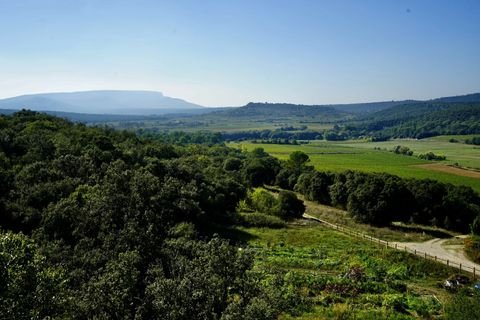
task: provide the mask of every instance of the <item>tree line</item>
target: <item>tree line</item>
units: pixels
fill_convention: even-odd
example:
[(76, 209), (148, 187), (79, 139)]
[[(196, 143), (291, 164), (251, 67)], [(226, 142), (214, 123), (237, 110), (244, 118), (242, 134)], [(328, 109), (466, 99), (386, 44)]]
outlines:
[(361, 222), (379, 226), (387, 226), (396, 221), (440, 227), (461, 232), (469, 232), (472, 224), (476, 218), (480, 216), (480, 197), (471, 187), (448, 184), (428, 179), (405, 179), (386, 173), (368, 173), (352, 171), (337, 173), (316, 171), (308, 165), (308, 156), (302, 152), (298, 151), (293, 154), (276, 177), (276, 184), (283, 188), (297, 191), (304, 195), (306, 199), (345, 209), (355, 218)]

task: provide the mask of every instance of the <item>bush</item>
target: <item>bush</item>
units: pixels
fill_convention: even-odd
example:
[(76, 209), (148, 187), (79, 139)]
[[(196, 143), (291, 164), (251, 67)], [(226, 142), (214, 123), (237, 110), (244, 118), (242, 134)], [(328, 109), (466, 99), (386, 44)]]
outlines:
[(436, 155), (432, 152), (429, 152), (424, 154), (420, 154), (417, 156), (421, 159), (432, 161), (439, 161), (446, 160), (446, 157), (441, 155)]
[(257, 227), (278, 228), (282, 228), (286, 227), (286, 223), (278, 217), (257, 212), (252, 213), (244, 213), (240, 215), (243, 225), (247, 227)]
[(393, 152), (396, 154), (400, 154), (410, 156), (414, 155), (413, 154), (413, 152), (409, 147), (397, 145), (392, 151)]
[(249, 196), (249, 201), (253, 209), (259, 212), (267, 214), (274, 214), (276, 210), (277, 202), (275, 198), (271, 193), (266, 190), (262, 188), (256, 188)]

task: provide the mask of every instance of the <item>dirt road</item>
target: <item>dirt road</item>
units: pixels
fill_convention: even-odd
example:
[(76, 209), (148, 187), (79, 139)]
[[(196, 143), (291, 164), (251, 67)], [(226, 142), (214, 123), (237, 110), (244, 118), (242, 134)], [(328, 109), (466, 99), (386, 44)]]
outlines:
[[(461, 239), (463, 239), (469, 235), (458, 236), (454, 238), (446, 239), (435, 238), (424, 242), (387, 242), (369, 235), (366, 238), (376, 243), (383, 243), (392, 248), (396, 248), (403, 251), (405, 247), (409, 250), (407, 251), (420, 255), (427, 254), (430, 258), (446, 265), (448, 260), (451, 267), (457, 267), (461, 264), (463, 270), (471, 272), (474, 269), (480, 271), (480, 264), (477, 264), (471, 261), (464, 255), (463, 244), (450, 244), (452, 239), (457, 238), (459, 243), (462, 243)], [(320, 222), (327, 226), (345, 233), (357, 236), (354, 230), (333, 224), (325, 220), (307, 214), (303, 214), (304, 218)]]
[[(421, 252), (425, 252), (431, 256), (435, 256), (441, 259), (452, 261), (456, 264), (462, 264), (462, 266), (473, 269), (480, 270), (480, 265), (475, 263), (471, 261), (466, 257), (464, 253), (462, 244), (448, 244), (449, 239), (443, 239), (437, 238), (424, 242), (396, 242), (397, 245), (402, 247), (406, 246), (410, 250), (416, 250)], [(460, 236), (456, 238), (464, 238), (467, 236)]]

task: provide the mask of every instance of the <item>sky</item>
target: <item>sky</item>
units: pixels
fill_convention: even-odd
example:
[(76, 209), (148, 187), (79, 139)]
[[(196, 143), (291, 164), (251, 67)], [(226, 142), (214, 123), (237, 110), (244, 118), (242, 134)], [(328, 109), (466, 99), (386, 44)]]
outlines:
[(309, 104), (342, 103), (410, 99), (426, 99), (480, 91), (480, 1), (476, 0), (350, 0), (217, 0), (168, 0), (0, 0), (0, 98), (30, 93), (108, 89), (152, 90), (207, 106), (237, 106), (253, 101), (283, 102)]

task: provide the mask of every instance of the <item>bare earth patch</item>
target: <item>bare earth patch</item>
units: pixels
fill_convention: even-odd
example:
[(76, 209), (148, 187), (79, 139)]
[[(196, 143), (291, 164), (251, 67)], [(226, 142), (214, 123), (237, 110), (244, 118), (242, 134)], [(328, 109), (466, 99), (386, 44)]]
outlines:
[(460, 176), (469, 177), (473, 178), (480, 179), (480, 172), (478, 171), (471, 170), (460, 168), (450, 166), (439, 163), (433, 163), (431, 164), (426, 164), (414, 165), (414, 167), (418, 167), (423, 168), (429, 170), (443, 172), (452, 174)]

